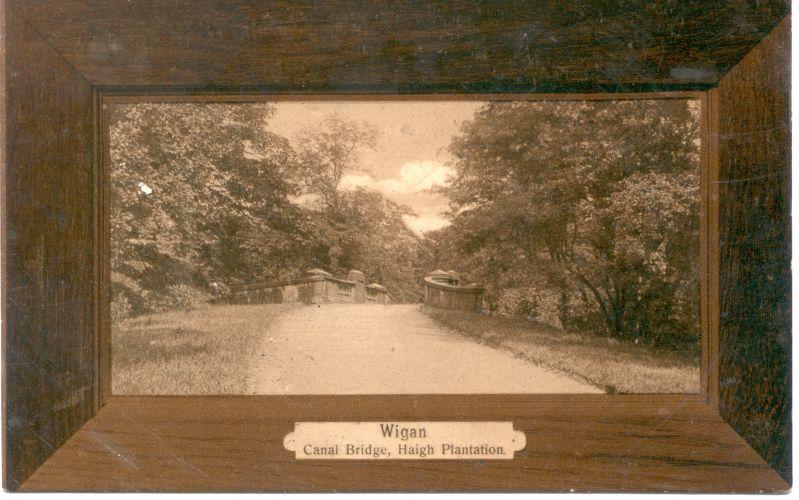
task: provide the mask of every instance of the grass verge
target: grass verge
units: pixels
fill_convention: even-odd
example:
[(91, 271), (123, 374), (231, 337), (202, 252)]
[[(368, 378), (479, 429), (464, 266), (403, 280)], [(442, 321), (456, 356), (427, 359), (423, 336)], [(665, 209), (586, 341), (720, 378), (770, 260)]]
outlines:
[(117, 395), (183, 395), (248, 394), (248, 370), (251, 357), (268, 331), (269, 325), (282, 312), (297, 306), (293, 304), (273, 304), (269, 305), (210, 305), (188, 312), (177, 311), (141, 316), (113, 325), (112, 330), (112, 394)]
[(591, 384), (611, 393), (697, 393), (700, 389), (699, 356), (692, 357), (666, 352), (654, 352), (646, 347), (586, 333), (568, 333), (548, 326), (517, 319), (425, 307), (422, 310), (444, 328), (472, 339), (480, 343), (511, 351), (516, 356), (552, 370)]

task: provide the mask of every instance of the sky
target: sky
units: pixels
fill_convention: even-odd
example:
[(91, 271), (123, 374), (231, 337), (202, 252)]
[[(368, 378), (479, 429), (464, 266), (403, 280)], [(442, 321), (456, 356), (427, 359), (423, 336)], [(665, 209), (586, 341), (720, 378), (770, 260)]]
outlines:
[(476, 101), (416, 101), (283, 101), (275, 103), (276, 112), (269, 122), (269, 128), (274, 132), (294, 142), (299, 132), (307, 128), (312, 128), (323, 122), (328, 115), (336, 114), (341, 119), (369, 124), (379, 132), (375, 149), (362, 151), (356, 165), (342, 178), (341, 190), (363, 188), (379, 192), (388, 199), (410, 207), (415, 215), (406, 217), (405, 222), (417, 234), (443, 227), (450, 224), (444, 216), (449, 203), (444, 195), (433, 192), (435, 188), (446, 185), (454, 170), (449, 166), (453, 159), (447, 150), (451, 141), (459, 132), (463, 123), (469, 120), (484, 103)]

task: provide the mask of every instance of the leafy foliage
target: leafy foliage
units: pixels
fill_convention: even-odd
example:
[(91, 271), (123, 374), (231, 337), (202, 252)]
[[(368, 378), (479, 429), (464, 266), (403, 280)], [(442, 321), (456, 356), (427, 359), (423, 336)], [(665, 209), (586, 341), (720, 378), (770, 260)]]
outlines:
[(305, 187), (306, 191), (317, 196), (322, 200), (324, 208), (335, 211), (340, 209), (340, 184), (344, 173), (353, 169), (361, 149), (374, 147), (377, 139), (377, 131), (364, 123), (356, 123), (343, 120), (335, 115), (327, 118), (320, 127), (304, 130), (299, 136), (299, 159), (297, 173), (298, 182)]
[[(502, 296), (513, 289), (513, 314), (539, 316), (538, 303), (556, 294), (559, 323), (570, 330), (597, 329), (611, 335), (665, 347), (698, 349), (699, 328), (698, 235), (699, 142), (695, 103), (684, 100), (652, 101), (583, 101), (491, 103), (482, 108), (452, 144), (457, 177), (447, 191), (452, 201), (452, 225), (432, 236), (432, 249), (436, 267), (471, 269), (471, 278), (487, 283), (491, 309), (507, 309)], [(528, 297), (519, 300), (520, 289)]]
[[(420, 242), (400, 219), (405, 210), (373, 193), (342, 193), (338, 186), (342, 174), (351, 167), (359, 149), (373, 144), (375, 132), (362, 125), (331, 118), (319, 129), (302, 134), (298, 154), (286, 139), (269, 131), (268, 122), (275, 112), (270, 104), (179, 104), (125, 104), (113, 107), (111, 129), (111, 227), (112, 309), (116, 320), (140, 313), (192, 308), (200, 302), (224, 298), (234, 284), (295, 277), (310, 267), (325, 267), (341, 276), (354, 267), (365, 271), (369, 280), (383, 281), (398, 302), (418, 298), (412, 262)], [(294, 202), (301, 193), (311, 193), (326, 200), (322, 206), (304, 206)]]
[(344, 273), (351, 268), (365, 271), (368, 282), (379, 282), (391, 292), (393, 302), (418, 302), (422, 293), (421, 283), (425, 271), (420, 266), (419, 254), (423, 251), (423, 242), (406, 225), (402, 217), (411, 212), (408, 208), (395, 203), (374, 192), (361, 189), (355, 191), (340, 193), (339, 208), (335, 213), (325, 212), (317, 214), (321, 222), (317, 241), (325, 242), (326, 267), (337, 273)]
[(268, 131), (265, 124), (274, 108), (265, 105), (181, 104), (137, 104), (114, 107), (111, 128), (111, 259), (114, 293), (122, 293), (130, 300), (134, 313), (161, 309), (185, 300), (165, 291), (168, 287), (181, 285), (210, 293), (213, 288), (232, 282), (274, 277), (292, 266), (295, 252), (306, 244), (308, 225), (300, 210), (287, 199), (298, 190), (286, 180), (293, 161), (293, 152), (286, 140)]
[(421, 282), (423, 275), (417, 258), (423, 243), (404, 223), (402, 216), (411, 213), (410, 209), (386, 199), (376, 192), (359, 189), (355, 191), (342, 191), (340, 185), (343, 175), (355, 169), (362, 149), (375, 147), (377, 132), (365, 123), (348, 122), (332, 114), (319, 127), (303, 131), (299, 134), (296, 176), (299, 188), (317, 201), (306, 204), (307, 213), (314, 222), (314, 246), (311, 261), (314, 267), (324, 268), (336, 275), (344, 275), (353, 268), (366, 273), (367, 281), (380, 283), (390, 291), (393, 302), (417, 302), (421, 297)]

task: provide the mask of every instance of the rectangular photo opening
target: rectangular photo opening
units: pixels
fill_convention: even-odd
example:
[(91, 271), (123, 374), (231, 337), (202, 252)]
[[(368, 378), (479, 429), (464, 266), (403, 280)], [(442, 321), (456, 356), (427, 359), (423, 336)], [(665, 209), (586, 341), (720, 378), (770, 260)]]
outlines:
[(701, 391), (702, 232), (702, 101), (696, 98), (501, 100), (307, 100), (266, 98), (256, 102), (110, 102), (108, 111), (107, 220), (110, 240), (107, 313), (111, 324), (111, 394), (116, 395), (482, 394), (697, 393)]

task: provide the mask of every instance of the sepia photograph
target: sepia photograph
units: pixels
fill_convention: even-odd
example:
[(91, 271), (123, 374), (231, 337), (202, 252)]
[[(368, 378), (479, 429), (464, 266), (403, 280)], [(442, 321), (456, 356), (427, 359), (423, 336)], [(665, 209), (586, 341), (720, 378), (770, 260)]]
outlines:
[(700, 391), (700, 107), (699, 99), (669, 98), (586, 100), (265, 100), (261, 102), (114, 102), (110, 110), (110, 292), (112, 391), (114, 395), (428, 394), (696, 393)]

